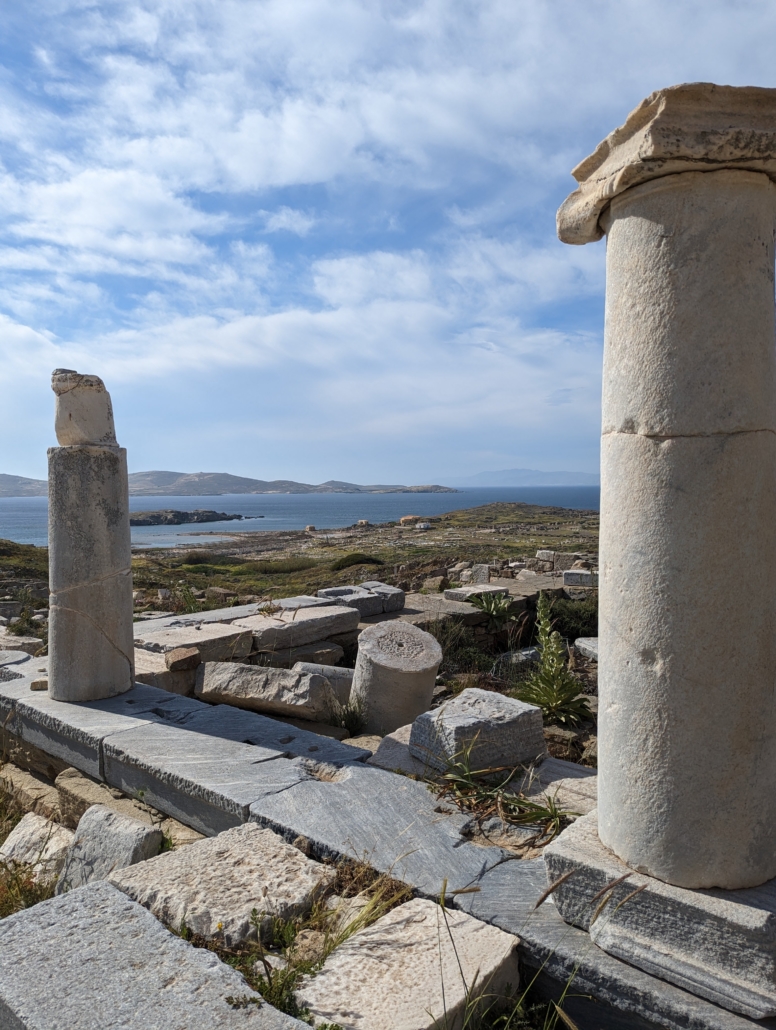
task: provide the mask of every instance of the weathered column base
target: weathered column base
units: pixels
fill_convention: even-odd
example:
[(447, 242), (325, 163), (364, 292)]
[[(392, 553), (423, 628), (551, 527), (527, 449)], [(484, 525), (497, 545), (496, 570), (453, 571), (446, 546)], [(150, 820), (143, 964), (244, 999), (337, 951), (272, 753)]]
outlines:
[(599, 841), (596, 810), (576, 821), (544, 850), (549, 885), (570, 873), (551, 895), (563, 920), (590, 933), (591, 941), (608, 954), (725, 1008), (758, 1020), (776, 1015), (776, 878), (758, 887), (735, 890), (709, 889), (694, 890), (677, 887), (631, 870)]

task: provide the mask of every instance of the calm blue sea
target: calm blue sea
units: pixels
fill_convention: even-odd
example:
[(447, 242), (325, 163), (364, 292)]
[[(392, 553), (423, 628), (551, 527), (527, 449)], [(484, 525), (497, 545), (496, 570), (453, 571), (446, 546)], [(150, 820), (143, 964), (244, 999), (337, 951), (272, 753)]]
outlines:
[[(222, 539), (224, 531), (253, 532), (300, 529), (311, 523), (320, 529), (334, 529), (350, 526), (362, 518), (374, 523), (392, 521), (408, 514), (427, 516), (501, 501), (518, 502), (598, 511), (600, 492), (598, 487), (466, 488), (452, 494), (363, 494), (229, 495), (193, 497), (130, 497), (130, 511), (174, 509), (190, 511), (199, 508), (255, 517), (249, 521), (209, 523), (201, 526), (132, 527), (132, 541), (136, 547), (190, 546)], [(39, 545), (47, 544), (47, 498), (0, 498), (0, 538)]]

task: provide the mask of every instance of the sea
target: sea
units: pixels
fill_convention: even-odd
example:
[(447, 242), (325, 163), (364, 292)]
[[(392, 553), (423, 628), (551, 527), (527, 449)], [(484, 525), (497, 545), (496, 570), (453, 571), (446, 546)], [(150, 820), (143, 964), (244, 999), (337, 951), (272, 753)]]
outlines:
[[(201, 545), (226, 539), (225, 533), (299, 530), (313, 524), (318, 529), (338, 529), (350, 526), (362, 519), (375, 523), (394, 521), (405, 515), (431, 516), (497, 502), (516, 502), (573, 509), (598, 510), (600, 501), (599, 486), (560, 487), (468, 488), (453, 493), (405, 494), (286, 494), (195, 496), (130, 496), (130, 511), (183, 510), (205, 509), (245, 516), (243, 521), (226, 521), (188, 526), (131, 527), (132, 544), (139, 548)], [(47, 545), (48, 502), (46, 497), (0, 498), (0, 539), (38, 545)]]

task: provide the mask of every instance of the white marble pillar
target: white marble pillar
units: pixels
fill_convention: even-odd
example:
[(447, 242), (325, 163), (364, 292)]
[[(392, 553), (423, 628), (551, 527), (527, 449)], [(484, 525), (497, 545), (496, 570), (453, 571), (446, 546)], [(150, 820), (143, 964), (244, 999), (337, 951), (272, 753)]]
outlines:
[(599, 673), (599, 832), (601, 841), (631, 868), (687, 888), (754, 886), (776, 876), (776, 355), (774, 349), (774, 222), (776, 206), (776, 92), (696, 84), (654, 94), (574, 172), (581, 184), (559, 211), (559, 236), (576, 244), (608, 236), (601, 490)]
[(49, 449), (49, 557), (50, 573), (49, 660), (49, 694), (53, 699), (70, 702), (103, 699), (128, 690), (134, 681), (131, 560), (126, 451), (116, 443), (111, 400), (100, 378), (57, 369), (52, 376), (52, 387), (57, 397), (55, 426), (59, 447)]

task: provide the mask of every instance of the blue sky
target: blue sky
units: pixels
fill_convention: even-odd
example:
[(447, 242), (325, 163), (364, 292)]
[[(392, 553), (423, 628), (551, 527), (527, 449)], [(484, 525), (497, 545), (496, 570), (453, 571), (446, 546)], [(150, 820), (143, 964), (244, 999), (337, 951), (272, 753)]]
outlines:
[(54, 444), (50, 370), (64, 366), (102, 375), (114, 399), (118, 435), (133, 470), (225, 471), (260, 478), (421, 483), (508, 467), (593, 471), (597, 469), (605, 246), (565, 247), (554, 236), (555, 209), (573, 187), (570, 170), (654, 88), (692, 80), (776, 86), (776, 6), (768, 0), (546, 0), (179, 0), (125, 3), (39, 0), (34, 4), (3, 4), (0, 23), (0, 472), (44, 477), (46, 447)]

